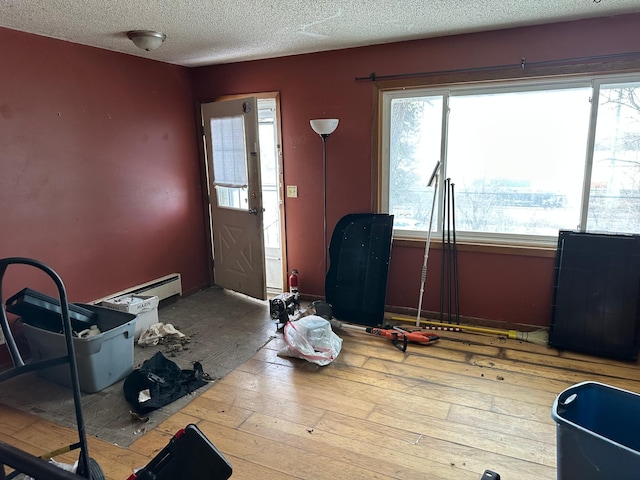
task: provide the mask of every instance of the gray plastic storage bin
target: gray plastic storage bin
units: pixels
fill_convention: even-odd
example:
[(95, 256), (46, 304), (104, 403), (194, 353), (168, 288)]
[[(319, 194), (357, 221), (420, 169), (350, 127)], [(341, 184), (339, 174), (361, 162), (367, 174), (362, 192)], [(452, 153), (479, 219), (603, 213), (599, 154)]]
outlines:
[[(90, 393), (97, 392), (124, 378), (133, 371), (134, 353), (134, 337), (136, 316), (130, 313), (120, 312), (93, 305), (82, 305), (98, 314), (95, 322), (102, 333), (92, 337), (73, 338), (80, 388), (83, 392)], [(21, 326), (28, 343), (33, 360), (37, 361), (66, 355), (66, 347), (64, 335), (46, 330), (21, 322)], [(38, 370), (38, 375), (65, 386), (71, 385), (68, 364)]]
[(595, 382), (583, 382), (566, 389), (553, 402), (552, 417), (556, 423), (557, 441), (557, 480), (636, 480), (640, 478), (640, 395), (632, 392)]

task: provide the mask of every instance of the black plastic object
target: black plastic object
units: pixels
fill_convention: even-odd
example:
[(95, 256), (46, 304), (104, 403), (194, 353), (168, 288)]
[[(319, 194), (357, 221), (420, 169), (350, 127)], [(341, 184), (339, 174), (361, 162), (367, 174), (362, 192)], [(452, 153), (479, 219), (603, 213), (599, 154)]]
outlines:
[(485, 470), (482, 476), (481, 475), (481, 480), (500, 480), (500, 478), (501, 478), (499, 474), (491, 470)]
[(173, 480), (181, 478), (193, 480), (225, 480), (232, 476), (232, 468), (230, 464), (205, 435), (193, 424), (189, 424), (187, 427), (177, 432), (167, 445), (141, 470), (132, 475), (129, 480)]
[(333, 307), (333, 315), (340, 320), (361, 325), (377, 326), (383, 324), (393, 224), (393, 216), (385, 214), (368, 214), (348, 214), (338, 222), (333, 232), (329, 249), (330, 267), (325, 280), (325, 291), (326, 301)]
[(333, 311), (331, 305), (324, 301), (320, 300), (316, 300), (311, 303), (316, 315), (326, 319), (330, 321), (333, 317)]
[(640, 235), (630, 235), (560, 231), (557, 250), (552, 321), (549, 334), (549, 345), (603, 356), (629, 360), (637, 360), (638, 340), (640, 280)]
[(105, 480), (106, 478), (102, 469), (96, 460), (92, 458), (88, 458), (88, 472), (83, 472), (81, 465), (78, 465), (77, 474), (82, 477), (86, 478), (90, 478), (92, 480)]
[[(61, 309), (59, 300), (29, 288), (25, 288), (8, 299), (6, 303), (6, 310), (11, 313), (20, 316), (23, 322), (36, 327), (50, 331), (57, 332), (62, 331)], [(69, 315), (71, 322), (72, 329), (76, 331), (81, 331), (88, 328), (95, 323), (96, 314), (90, 310), (77, 305), (69, 304)]]
[(138, 317), (134, 314), (122, 311), (112, 310), (112, 309), (97, 305), (80, 303), (69, 304), (71, 308), (78, 308), (89, 312), (92, 316), (92, 325), (96, 325), (101, 332), (104, 333), (119, 327), (137, 318)]

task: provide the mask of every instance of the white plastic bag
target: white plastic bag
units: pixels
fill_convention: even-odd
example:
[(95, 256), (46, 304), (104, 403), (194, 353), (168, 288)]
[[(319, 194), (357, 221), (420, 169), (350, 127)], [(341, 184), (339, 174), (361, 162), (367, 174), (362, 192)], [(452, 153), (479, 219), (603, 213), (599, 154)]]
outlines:
[[(64, 470), (69, 472), (76, 473), (79, 461), (77, 459), (73, 464), (69, 464), (58, 462), (52, 458), (48, 460), (48, 462)], [(23, 480), (37, 480), (33, 477), (26, 475), (21, 476), (17, 476)]]
[(342, 343), (342, 339), (333, 332), (329, 321), (316, 315), (309, 315), (294, 322), (288, 321), (284, 328), (284, 338), (288, 346), (278, 353), (283, 356), (289, 356), (304, 359), (310, 362), (323, 366), (332, 362), (340, 354)]
[(152, 325), (147, 329), (141, 333), (137, 343), (140, 346), (155, 346), (164, 338), (170, 337), (179, 339), (185, 337), (183, 333), (177, 330), (172, 324), (159, 322)]

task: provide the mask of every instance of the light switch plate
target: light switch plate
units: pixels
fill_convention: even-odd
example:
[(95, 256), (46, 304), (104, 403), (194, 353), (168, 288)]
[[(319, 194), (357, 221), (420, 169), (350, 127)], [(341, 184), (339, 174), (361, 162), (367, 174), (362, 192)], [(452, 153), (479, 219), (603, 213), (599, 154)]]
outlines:
[(293, 198), (297, 198), (298, 196), (297, 186), (287, 186), (287, 197)]

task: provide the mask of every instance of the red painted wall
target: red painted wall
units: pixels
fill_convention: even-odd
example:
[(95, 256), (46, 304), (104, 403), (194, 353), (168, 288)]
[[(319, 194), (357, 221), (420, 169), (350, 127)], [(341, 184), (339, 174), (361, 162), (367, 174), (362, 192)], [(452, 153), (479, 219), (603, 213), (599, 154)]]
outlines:
[[(298, 186), (298, 198), (286, 199), (288, 266), (300, 270), (301, 291), (312, 295), (323, 296), (322, 199), (322, 140), (309, 128), (309, 119), (333, 116), (340, 119), (339, 128), (328, 139), (327, 213), (329, 229), (345, 214), (370, 211), (372, 194), (371, 170), (373, 154), (374, 104), (372, 83), (354, 79), (375, 72), (377, 76), (501, 65), (518, 65), (522, 58), (534, 62), (638, 51), (639, 14), (582, 21), (439, 38), (250, 62), (204, 67), (192, 70), (192, 76), (197, 101), (208, 100), (224, 95), (276, 91), (281, 93), (284, 171), (285, 184)], [(551, 313), (554, 258), (462, 252), (459, 258), (461, 315), (528, 324), (548, 325)], [(386, 304), (417, 308), (420, 278), (424, 249), (393, 245)], [(437, 249), (430, 256), (424, 308), (434, 311), (439, 310), (439, 255)]]
[[(515, 29), (192, 69), (180, 67), (0, 28), (2, 67), (0, 83), (0, 257), (27, 256), (46, 262), (62, 276), (72, 301), (88, 301), (168, 273), (181, 272), (186, 293), (208, 284), (206, 241), (194, 103), (224, 95), (279, 90), (282, 103), (283, 151), (286, 184), (299, 186), (299, 198), (286, 200), (288, 266), (300, 270), (302, 292), (322, 297), (322, 142), (307, 123), (314, 117), (339, 117), (340, 125), (328, 141), (328, 222), (330, 229), (346, 213), (371, 211), (371, 169), (374, 147), (373, 90), (370, 82), (354, 81), (359, 76), (433, 71), (518, 63), (523, 56), (529, 62), (637, 51), (639, 14), (552, 25)], [(460, 251), (461, 314), (472, 317), (544, 325), (550, 320), (554, 259), (548, 258)], [(416, 308), (424, 249), (395, 244), (392, 253), (387, 305)], [(2, 293), (5, 298), (26, 286), (54, 294), (53, 285), (35, 270), (14, 267), (6, 273)], [(431, 251), (424, 308), (438, 310), (439, 251)]]
[[(0, 257), (26, 256), (42, 261), (57, 271), (64, 281), (71, 302), (89, 301), (167, 274), (181, 272), (186, 293), (208, 284), (206, 235), (204, 230), (200, 169), (192, 89), (186, 68), (0, 28), (2, 51), (2, 71), (0, 79)], [(5, 299), (26, 286), (51, 294), (55, 292), (53, 284), (31, 267), (10, 267), (5, 276), (2, 292)]]

